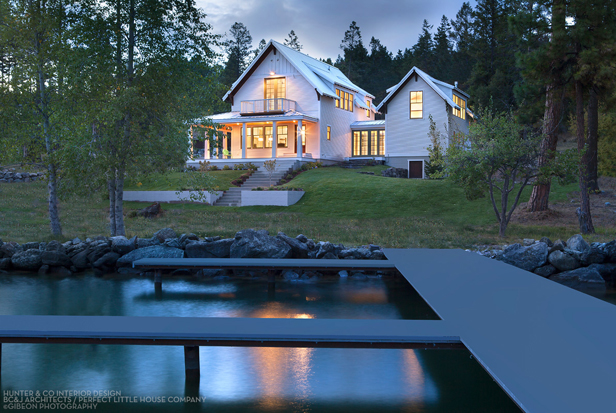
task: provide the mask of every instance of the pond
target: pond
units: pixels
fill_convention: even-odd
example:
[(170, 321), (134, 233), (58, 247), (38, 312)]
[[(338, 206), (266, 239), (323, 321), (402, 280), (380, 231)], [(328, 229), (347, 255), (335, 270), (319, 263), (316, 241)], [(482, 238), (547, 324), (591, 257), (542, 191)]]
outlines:
[[(52, 392), (65, 391), (102, 391), (115, 396), (97, 405), (95, 411), (109, 412), (124, 411), (280, 411), (325, 412), (329, 411), (490, 412), (520, 412), (516, 406), (465, 350), (411, 350), (200, 347), (201, 379), (197, 384), (185, 381), (183, 348), (172, 346), (70, 345), (60, 344), (3, 344), (1, 388), (3, 394), (14, 391)], [(264, 280), (241, 278), (217, 279), (165, 278), (162, 293), (155, 293), (152, 279), (109, 276), (100, 278), (89, 274), (62, 279), (28, 275), (11, 274), (0, 276), (0, 314), (213, 317), (339, 318), (382, 319), (439, 319), (406, 281), (392, 277), (359, 279), (326, 277), (311, 282), (278, 282), (272, 291)]]

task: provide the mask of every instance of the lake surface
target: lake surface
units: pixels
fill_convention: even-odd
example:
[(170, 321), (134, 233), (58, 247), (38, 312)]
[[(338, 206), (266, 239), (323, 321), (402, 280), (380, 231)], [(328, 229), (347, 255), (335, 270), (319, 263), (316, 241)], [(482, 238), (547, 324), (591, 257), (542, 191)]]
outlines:
[[(2, 374), (0, 385), (2, 393), (24, 390), (55, 392), (68, 390), (115, 392), (114, 396), (96, 406), (96, 412), (138, 411), (197, 412), (271, 411), (280, 412), (376, 411), (439, 412), (520, 412), (514, 404), (465, 350), (410, 350), (200, 347), (201, 379), (198, 383), (185, 382), (183, 348), (172, 346), (148, 346), (4, 344), (2, 348)], [(0, 276), (0, 314), (214, 317), (340, 318), (401, 319), (434, 319), (438, 318), (406, 281), (392, 278), (369, 278), (364, 280), (329, 278), (306, 282), (278, 282), (273, 292), (263, 280), (245, 279), (203, 280), (164, 278), (162, 293), (155, 293), (152, 279), (111, 276), (102, 278), (86, 275), (62, 279), (15, 274)]]

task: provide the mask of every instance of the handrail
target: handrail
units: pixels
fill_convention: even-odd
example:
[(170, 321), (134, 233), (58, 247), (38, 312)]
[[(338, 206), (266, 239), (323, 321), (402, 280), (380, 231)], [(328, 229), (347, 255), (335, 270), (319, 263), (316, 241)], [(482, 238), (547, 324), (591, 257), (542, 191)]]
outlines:
[(272, 99), (263, 99), (244, 101), (241, 102), (240, 115), (254, 114), (283, 113), (290, 111), (294, 111), (296, 107), (296, 103), (295, 101), (282, 98), (276, 98)]

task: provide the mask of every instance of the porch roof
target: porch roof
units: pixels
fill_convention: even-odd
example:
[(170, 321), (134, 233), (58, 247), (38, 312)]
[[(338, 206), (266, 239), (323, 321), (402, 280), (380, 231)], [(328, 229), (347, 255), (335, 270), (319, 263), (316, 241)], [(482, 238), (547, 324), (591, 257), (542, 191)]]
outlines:
[(385, 120), (372, 120), (370, 121), (358, 121), (351, 123), (351, 129), (384, 129), (385, 127)]
[(318, 119), (296, 111), (288, 111), (282, 114), (268, 115), (242, 116), (239, 111), (234, 111), (213, 115), (205, 117), (216, 123), (247, 123), (262, 122), (281, 121), (304, 120), (311, 122), (318, 122)]

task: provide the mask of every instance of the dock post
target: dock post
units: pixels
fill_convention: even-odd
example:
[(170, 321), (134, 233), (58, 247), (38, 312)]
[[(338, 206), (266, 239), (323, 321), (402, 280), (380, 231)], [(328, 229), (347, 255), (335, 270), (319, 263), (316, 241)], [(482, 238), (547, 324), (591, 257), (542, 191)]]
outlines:
[(275, 272), (273, 269), (269, 269), (268, 272), (268, 284), (275, 284)]
[(185, 363), (186, 379), (197, 380), (200, 378), (200, 369), (199, 350), (199, 346), (184, 346)]
[(154, 275), (155, 287), (155, 291), (162, 291), (162, 271), (160, 270), (155, 270)]

